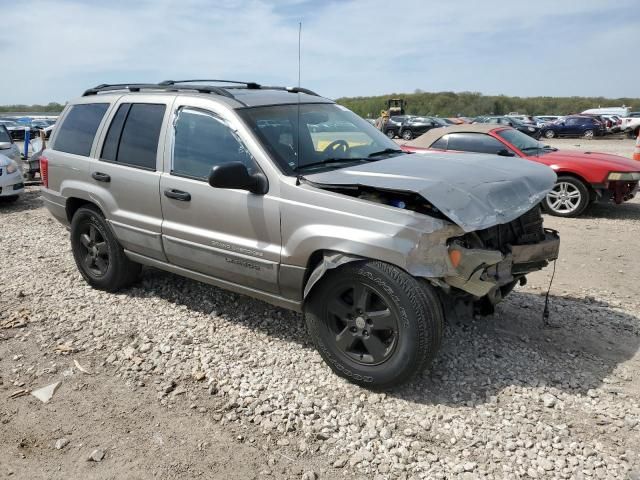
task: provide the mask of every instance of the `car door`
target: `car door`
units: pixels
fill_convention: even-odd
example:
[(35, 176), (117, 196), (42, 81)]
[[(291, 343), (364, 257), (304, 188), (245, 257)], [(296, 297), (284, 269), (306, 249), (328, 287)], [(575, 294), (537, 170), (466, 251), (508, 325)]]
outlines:
[(208, 176), (213, 166), (236, 161), (242, 161), (251, 172), (259, 171), (260, 167), (245, 145), (238, 132), (224, 116), (223, 110), (217, 112), (210, 106), (199, 106), (197, 99), (183, 99), (174, 104), (172, 127), (169, 132), (165, 157), (165, 171), (160, 180), (161, 201), (163, 214), (162, 241), (169, 263), (219, 279), (263, 291), (277, 293), (281, 245), (280, 226), (280, 212), (278, 199), (269, 194), (259, 195), (243, 190), (213, 188), (208, 184)]
[(159, 190), (163, 153), (158, 146), (166, 126), (165, 119), (168, 115), (173, 98), (169, 97), (135, 95), (122, 97), (110, 110), (98, 144), (97, 159), (90, 159), (89, 181), (93, 182), (95, 196), (120, 242), (125, 249), (160, 260), (165, 260), (160, 237), (162, 218)]
[(561, 132), (566, 135), (576, 135), (580, 133), (580, 122), (578, 118), (567, 118)]

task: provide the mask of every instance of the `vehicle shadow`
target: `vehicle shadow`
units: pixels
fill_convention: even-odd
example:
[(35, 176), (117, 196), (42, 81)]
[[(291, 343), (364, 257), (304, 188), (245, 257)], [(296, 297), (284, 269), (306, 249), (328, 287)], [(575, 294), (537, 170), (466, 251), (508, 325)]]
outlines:
[[(550, 297), (551, 321), (560, 327), (556, 329), (543, 329), (542, 316), (544, 296), (516, 290), (499, 307), (494, 315), (478, 319), (471, 318), (448, 325), (443, 345), (431, 367), (405, 386), (386, 393), (390, 396), (421, 404), (445, 404), (467, 406), (484, 403), (510, 386), (538, 387), (549, 386), (575, 393), (584, 393), (601, 385), (605, 379), (616, 375), (619, 364), (633, 357), (640, 346), (640, 318), (590, 298)], [(141, 284), (126, 291), (129, 296), (155, 296), (191, 311), (207, 315), (212, 314), (275, 338), (296, 343), (312, 352), (313, 346), (309, 338), (301, 315), (257, 300), (154, 269), (145, 269)], [(344, 382), (345, 395), (355, 387)]]
[(596, 203), (592, 205), (586, 210), (582, 216), (583, 219), (600, 219), (623, 219), (640, 220), (640, 203), (633, 201), (618, 205), (603, 203)]
[(584, 394), (604, 383), (616, 384), (616, 375), (626, 375), (617, 367), (635, 355), (640, 346), (640, 318), (590, 298), (550, 297), (551, 322), (559, 328), (543, 328), (542, 314), (544, 303), (544, 296), (525, 292), (515, 292), (497, 307), (495, 315), (477, 320), (471, 319), (448, 325), (443, 347), (431, 368), (410, 384), (389, 394), (415, 403), (469, 406), (485, 403), (509, 386), (535, 387), (548, 386), (567, 392)]
[(26, 191), (14, 202), (8, 202), (0, 199), (0, 214), (17, 213), (25, 211), (34, 210), (42, 207), (43, 204), (40, 198), (40, 188), (28, 187)]
[(313, 346), (307, 334), (302, 316), (295, 312), (273, 306), (267, 303), (242, 294), (238, 294), (164, 271), (152, 268), (144, 268), (140, 283), (123, 292), (130, 296), (139, 297), (157, 297), (181, 307), (185, 307), (191, 312), (220, 317), (230, 322), (244, 325), (248, 328), (290, 342), (294, 342), (312, 350)]

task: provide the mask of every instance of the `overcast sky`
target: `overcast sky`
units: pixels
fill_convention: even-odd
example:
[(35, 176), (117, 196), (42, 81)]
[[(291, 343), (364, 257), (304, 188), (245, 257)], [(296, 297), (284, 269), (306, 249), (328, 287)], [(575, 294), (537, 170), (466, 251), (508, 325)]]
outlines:
[(221, 2), (200, 0), (58, 0), (54, 1), (0, 0), (0, 104), (63, 102), (79, 95), (84, 89), (101, 83), (148, 82), (184, 78), (228, 78), (284, 85), (296, 85), (298, 22), (302, 21), (302, 85), (330, 97), (384, 94), (393, 92), (432, 91), (478, 91), (486, 94), (572, 96), (640, 97), (640, 2), (633, 0), (594, 0), (480, 1), (370, 0), (345, 1), (301, 0), (226, 0)]

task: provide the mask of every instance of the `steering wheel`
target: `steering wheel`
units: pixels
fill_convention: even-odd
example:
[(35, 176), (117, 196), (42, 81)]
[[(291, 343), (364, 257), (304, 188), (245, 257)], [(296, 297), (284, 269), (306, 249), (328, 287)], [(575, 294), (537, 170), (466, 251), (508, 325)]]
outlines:
[(346, 154), (350, 149), (348, 142), (342, 139), (339, 139), (332, 142), (323, 149), (323, 153), (330, 154), (333, 158), (341, 149), (343, 154), (347, 155)]

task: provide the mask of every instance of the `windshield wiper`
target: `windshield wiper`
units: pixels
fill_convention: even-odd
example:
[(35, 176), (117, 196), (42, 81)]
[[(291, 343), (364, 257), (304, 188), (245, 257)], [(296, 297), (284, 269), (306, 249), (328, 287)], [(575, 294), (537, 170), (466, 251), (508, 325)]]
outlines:
[(368, 158), (370, 158), (381, 155), (395, 153), (404, 153), (404, 151), (400, 149), (386, 148), (386, 149), (368, 154)]
[(349, 163), (360, 162), (366, 160), (361, 158), (327, 158), (320, 161), (310, 163), (302, 165), (298, 165), (293, 171), (298, 171), (302, 169), (305, 169), (309, 167), (320, 166), (333, 163), (351, 162)]

